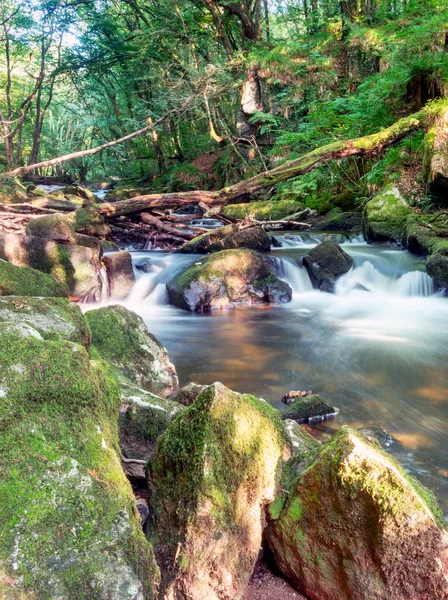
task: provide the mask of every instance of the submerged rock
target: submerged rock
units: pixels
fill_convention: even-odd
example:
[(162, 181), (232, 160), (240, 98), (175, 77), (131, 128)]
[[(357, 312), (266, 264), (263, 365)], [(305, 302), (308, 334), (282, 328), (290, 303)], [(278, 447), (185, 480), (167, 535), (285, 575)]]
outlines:
[(49, 274), (37, 270), (30, 267), (22, 267), (16, 266), (4, 260), (0, 259), (0, 296), (29, 296), (52, 297), (64, 297), (68, 296), (68, 290), (67, 286), (57, 281)]
[(242, 304), (248, 304), (258, 302), (278, 304), (290, 301), (292, 296), (292, 291), (288, 284), (278, 279), (267, 265), (261, 255), (253, 251), (241, 249), (220, 252), (189, 266), (167, 283), (169, 302), (174, 305), (187, 310), (199, 312), (207, 312), (214, 308), (222, 308)]
[(70, 600), (155, 600), (160, 576), (151, 545), (144, 537), (131, 488), (123, 473), (115, 450), (118, 446), (116, 416), (120, 400), (117, 382), (110, 367), (102, 361), (91, 361), (86, 347), (64, 340), (45, 340), (27, 324), (0, 324), (0, 425), (1, 429), (0, 446), (2, 473), (0, 480), (0, 522), (2, 526), (2, 540), (0, 546), (1, 597)]
[(353, 259), (342, 249), (340, 245), (329, 241), (324, 241), (314, 248), (303, 257), (303, 263), (310, 277), (312, 283), (314, 287), (327, 292), (332, 292), (337, 278), (348, 272), (352, 267), (354, 263)]
[(328, 405), (320, 395), (315, 394), (303, 397), (298, 397), (290, 404), (285, 412), (282, 412), (282, 419), (293, 419), (299, 423), (314, 422), (322, 421), (331, 416), (337, 415), (340, 412), (338, 408)]
[(199, 236), (188, 242), (176, 250), (176, 252), (183, 253), (188, 253), (207, 254), (229, 249), (245, 248), (261, 252), (270, 252), (270, 238), (261, 227), (251, 227), (246, 229), (240, 230), (238, 225), (231, 224), (219, 228)]
[(398, 188), (394, 186), (389, 186), (384, 189), (368, 202), (365, 207), (364, 213), (363, 228), (364, 236), (368, 242), (379, 241), (392, 241), (397, 243), (401, 243), (405, 234), (406, 222), (407, 218), (412, 214), (412, 210), (408, 205)]
[(394, 443), (395, 439), (392, 435), (385, 430), (374, 426), (369, 427), (362, 427), (357, 430), (371, 443), (378, 442), (382, 447), (386, 449)]
[(159, 537), (158, 547), (167, 564), (164, 592), (166, 598), (193, 598), (197, 600), (234, 600), (242, 596), (251, 576), (261, 545), (263, 526), (262, 508), (273, 498), (277, 490), (281, 461), (289, 455), (290, 450), (278, 412), (266, 403), (254, 397), (233, 392), (216, 382), (200, 394), (196, 401), (176, 418), (157, 442), (155, 458), (149, 462), (150, 504), (153, 508), (156, 529)]
[(130, 459), (138, 459), (146, 461), (153, 453), (157, 439), (165, 430), (171, 422), (184, 408), (181, 404), (172, 400), (162, 398), (135, 386), (122, 382), (120, 386), (121, 394), (121, 403), (119, 421), (120, 447), (124, 456)]
[(88, 347), (91, 340), (91, 332), (78, 306), (62, 298), (1, 297), (0, 302), (0, 322), (10, 323), (25, 324), (33, 328), (44, 340), (67, 340)]
[(121, 306), (116, 305), (97, 309), (87, 312), (85, 317), (92, 331), (93, 344), (98, 351), (102, 358), (110, 362), (128, 379), (149, 392), (165, 397), (178, 388), (178, 380), (175, 368), (169, 360), (167, 352), (160, 342), (148, 331), (142, 318), (136, 314)]
[(105, 256), (103, 260), (108, 277), (109, 287), (109, 297), (116, 300), (120, 300), (126, 298), (129, 294), (135, 282), (135, 277), (133, 269), (132, 260), (130, 253), (126, 251)]
[(283, 487), (288, 486), (283, 501), (276, 499), (267, 531), (267, 539), (277, 565), (295, 588), (312, 600), (440, 600), (447, 598), (448, 539), (441, 514), (431, 493), (415, 480), (407, 476), (396, 462), (376, 445), (369, 444), (359, 433), (345, 426), (304, 468), (299, 468), (288, 482), (282, 481)]

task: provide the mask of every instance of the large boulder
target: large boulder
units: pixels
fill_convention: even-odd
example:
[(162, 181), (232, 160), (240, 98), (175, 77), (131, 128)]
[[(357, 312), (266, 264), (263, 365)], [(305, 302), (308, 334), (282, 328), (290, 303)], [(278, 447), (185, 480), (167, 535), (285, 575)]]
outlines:
[(20, 296), (63, 297), (68, 295), (68, 287), (56, 280), (50, 275), (29, 267), (18, 267), (0, 258), (0, 296), (9, 296), (7, 295)]
[[(399, 465), (376, 444), (370, 444), (362, 435), (345, 426), (320, 452), (291, 469), (284, 468), (290, 479), (282, 482), (286, 494), (275, 502), (267, 532), (267, 539), (277, 565), (294, 586), (311, 600), (437, 600), (448, 598), (448, 539), (442, 515), (431, 493), (415, 480), (407, 475)], [(298, 463), (295, 456), (289, 463)]]
[(113, 364), (124, 376), (142, 388), (165, 398), (178, 388), (178, 380), (175, 368), (169, 360), (167, 352), (160, 342), (148, 331), (142, 318), (136, 314), (121, 306), (116, 305), (101, 308), (87, 312), (85, 317), (92, 331), (93, 344), (99, 353), (101, 357)]
[(34, 236), (23, 236), (11, 234), (0, 234), (0, 258), (9, 262), (17, 266), (30, 267), (49, 274), (62, 283), (66, 285), (70, 288), (73, 284), (74, 268), (67, 253), (66, 248), (59, 245), (54, 241)]
[(78, 305), (74, 304), (63, 298), (34, 298), (8, 297), (0, 297), (0, 323), (8, 323), (25, 324), (33, 328), (45, 340), (67, 340), (88, 347), (91, 340), (91, 333)]
[(398, 188), (394, 186), (388, 186), (379, 193), (366, 204), (364, 212), (363, 229), (364, 235), (368, 242), (379, 241), (392, 241), (401, 244), (405, 233), (407, 217), (412, 214), (412, 210), (408, 205)]
[(238, 219), (244, 219), (251, 214), (257, 220), (279, 220), (305, 209), (305, 205), (294, 199), (279, 199), (277, 200), (259, 201), (247, 203), (228, 205), (222, 209), (223, 214)]
[(84, 235), (97, 237), (103, 239), (110, 234), (111, 230), (109, 226), (105, 222), (104, 217), (100, 214), (91, 206), (87, 206), (79, 209), (71, 213), (65, 217), (73, 227), (76, 232)]
[(171, 400), (163, 398), (135, 386), (122, 382), (120, 386), (121, 394), (121, 403), (119, 421), (120, 445), (123, 456), (129, 459), (137, 459), (146, 461), (153, 453), (157, 439), (164, 432), (171, 422), (184, 408), (181, 404)]
[(251, 227), (246, 229), (240, 230), (238, 226), (231, 224), (219, 228), (199, 236), (181, 246), (176, 252), (185, 253), (207, 254), (228, 249), (246, 248), (261, 252), (270, 252), (270, 238), (261, 227)]
[(90, 190), (84, 187), (77, 185), (70, 185), (72, 186), (67, 186), (63, 188), (62, 192), (65, 196), (70, 195), (76, 196), (85, 200), (91, 203), (96, 203), (97, 199), (96, 195)]
[(104, 291), (100, 275), (100, 271), (102, 266), (96, 250), (89, 247), (78, 245), (73, 245), (69, 246), (64, 246), (74, 270), (73, 279), (69, 287), (71, 296), (77, 299), (87, 298), (88, 300), (97, 302), (101, 300)]
[(332, 292), (337, 278), (348, 272), (352, 267), (354, 263), (353, 259), (342, 249), (340, 245), (329, 241), (324, 241), (306, 254), (303, 258), (303, 263), (310, 277), (312, 283), (314, 287), (327, 292)]
[(103, 260), (107, 273), (109, 285), (109, 297), (115, 300), (120, 300), (126, 298), (129, 294), (135, 282), (135, 277), (133, 269), (132, 260), (130, 253), (126, 251), (108, 255), (103, 258)]
[(5, 598), (76, 600), (155, 600), (160, 576), (152, 548), (143, 533), (134, 496), (121, 468), (118, 454), (117, 414), (120, 398), (117, 382), (110, 367), (102, 361), (92, 361), (83, 346), (64, 340), (45, 340), (29, 325), (17, 323), (0, 323), (0, 445), (1, 465), (0, 492), (0, 521), (2, 528), (0, 548), (0, 595)]
[(261, 546), (263, 527), (263, 508), (274, 496), (278, 487), (282, 459), (289, 456), (290, 450), (278, 412), (262, 400), (233, 392), (219, 383), (215, 383), (202, 392), (193, 404), (182, 412), (170, 425), (157, 442), (155, 457), (149, 462), (150, 503), (153, 508), (156, 529), (159, 537), (157, 547), (167, 566), (164, 585), (165, 598), (204, 600), (235, 600), (242, 597), (251, 575)]
[(427, 260), (426, 266), (426, 270), (429, 276), (432, 277), (441, 288), (446, 289), (448, 288), (448, 252), (446, 253), (436, 253), (430, 256)]
[(167, 283), (169, 302), (174, 305), (187, 310), (199, 312), (207, 312), (212, 309), (259, 302), (279, 304), (291, 301), (292, 291), (288, 284), (277, 278), (265, 262), (262, 256), (256, 252), (249, 250), (242, 249), (223, 251), (201, 260), (183, 270)]
[(28, 222), (26, 226), (26, 234), (42, 238), (50, 239), (59, 243), (66, 244), (76, 244), (76, 233), (71, 223), (68, 221), (66, 215), (56, 214), (40, 216)]

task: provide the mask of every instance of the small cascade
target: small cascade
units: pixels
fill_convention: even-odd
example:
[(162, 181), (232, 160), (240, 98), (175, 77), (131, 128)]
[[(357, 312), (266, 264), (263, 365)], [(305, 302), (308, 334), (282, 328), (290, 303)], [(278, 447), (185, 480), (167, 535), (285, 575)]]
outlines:
[(155, 279), (159, 273), (163, 271), (163, 269), (160, 265), (153, 264), (152, 269), (150, 273), (140, 275), (137, 279), (127, 299), (127, 303), (131, 305), (136, 305), (136, 306), (151, 294), (156, 286), (155, 283)]
[(156, 306), (166, 304), (168, 299), (167, 294), (166, 283), (158, 283), (153, 290), (149, 295), (146, 300), (146, 304), (152, 306)]
[(320, 233), (303, 232), (299, 234), (293, 234), (289, 233), (281, 235), (272, 236), (274, 247), (281, 248), (288, 248), (313, 247), (325, 241), (329, 241), (343, 245), (346, 244), (366, 244), (362, 234), (356, 235), (347, 235), (335, 233)]
[(98, 274), (101, 287), (101, 302), (105, 302), (110, 295), (109, 277), (105, 266), (103, 265), (100, 270)]
[(344, 296), (355, 290), (359, 290), (405, 297), (422, 296), (426, 297), (435, 294), (435, 286), (433, 281), (424, 271), (411, 271), (398, 277), (394, 277), (385, 275), (375, 268), (370, 261), (366, 261), (360, 266), (353, 269), (338, 280), (335, 291), (337, 295)]
[(275, 272), (278, 277), (289, 284), (295, 294), (308, 292), (313, 290), (313, 287), (307, 272), (305, 268), (300, 266), (296, 263), (293, 263), (286, 259), (274, 257), (272, 260), (274, 264)]

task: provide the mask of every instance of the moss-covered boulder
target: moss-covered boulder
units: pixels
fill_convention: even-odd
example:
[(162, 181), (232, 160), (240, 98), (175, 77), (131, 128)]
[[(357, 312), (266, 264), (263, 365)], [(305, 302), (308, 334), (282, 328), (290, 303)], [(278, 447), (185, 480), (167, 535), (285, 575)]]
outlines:
[(60, 298), (1, 297), (0, 302), (0, 322), (25, 324), (31, 327), (39, 333), (43, 339), (52, 340), (68, 340), (88, 347), (91, 340), (91, 333), (79, 307), (65, 299)]
[(185, 409), (170, 425), (157, 442), (155, 458), (149, 462), (150, 502), (154, 509), (155, 526), (159, 538), (158, 548), (167, 565), (163, 590), (168, 598), (193, 598), (197, 600), (234, 600), (242, 596), (250, 578), (260, 549), (263, 527), (263, 506), (272, 500), (278, 488), (282, 459), (288, 457), (290, 450), (278, 412), (265, 402), (254, 397), (233, 392), (219, 383), (215, 383), (202, 392), (191, 406)]
[(120, 386), (121, 392), (121, 402), (119, 422), (120, 445), (122, 453), (127, 459), (138, 459), (146, 461), (153, 453), (157, 439), (164, 432), (171, 422), (184, 408), (181, 404), (158, 396), (135, 386), (122, 382)]
[(74, 230), (78, 233), (103, 239), (110, 234), (111, 230), (109, 226), (105, 222), (104, 217), (97, 212), (92, 206), (86, 206), (75, 211), (66, 216), (67, 221), (73, 226)]
[(294, 586), (311, 600), (417, 600), (441, 600), (447, 596), (448, 539), (441, 514), (431, 493), (415, 480), (407, 476), (401, 467), (376, 444), (370, 444), (362, 435), (345, 426), (314, 458), (312, 463), (296, 470), (296, 475), (291, 477), (284, 498), (284, 507), (277, 499), (277, 508), (267, 529), (267, 539), (277, 565)]
[(118, 452), (117, 414), (120, 398), (117, 382), (110, 367), (102, 361), (91, 361), (85, 347), (68, 341), (43, 340), (37, 331), (24, 324), (0, 323), (0, 450), (1, 462), (0, 493), (0, 521), (2, 534), (0, 548), (1, 596), (7, 598), (78, 600), (155, 600), (160, 576), (152, 548), (143, 533), (132, 490), (121, 469)]
[(65, 196), (70, 195), (76, 196), (92, 203), (95, 203), (97, 199), (96, 195), (90, 190), (84, 187), (77, 185), (70, 185), (72, 186), (67, 186), (62, 189), (62, 192)]
[(175, 368), (169, 360), (167, 352), (157, 338), (150, 333), (141, 317), (121, 306), (115, 305), (93, 310), (86, 313), (85, 317), (91, 329), (93, 338), (93, 344), (103, 358), (113, 364), (123, 375), (143, 389), (165, 398), (178, 388), (178, 380)]
[(261, 255), (256, 252), (249, 250), (240, 249), (223, 251), (201, 260), (183, 270), (167, 283), (169, 302), (177, 307), (196, 312), (207, 312), (213, 309), (260, 302), (278, 304), (290, 301), (292, 296), (292, 291), (288, 284), (278, 279), (266, 263)]
[(104, 291), (100, 275), (100, 271), (102, 266), (96, 251), (89, 247), (77, 245), (65, 246), (67, 253), (74, 268), (74, 272), (72, 282), (69, 287), (71, 296), (77, 299), (81, 299), (85, 298), (90, 301), (97, 302), (101, 300)]
[(320, 443), (308, 433), (294, 419), (285, 419), (284, 422), (285, 430), (289, 439), (294, 455), (305, 453), (320, 447)]
[(408, 205), (398, 188), (394, 186), (389, 186), (379, 193), (367, 203), (364, 211), (363, 228), (364, 235), (369, 242), (378, 241), (392, 241), (401, 244), (405, 233), (407, 217), (412, 214), (412, 210)]
[(44, 215), (29, 221), (26, 226), (26, 234), (37, 237), (49, 239), (64, 244), (76, 244), (76, 232), (71, 224), (64, 215), (58, 214), (53, 214), (51, 215)]
[(135, 277), (133, 269), (131, 254), (125, 251), (105, 256), (103, 260), (108, 277), (109, 287), (109, 297), (115, 300), (120, 300), (126, 298), (129, 294), (135, 282)]
[(65, 297), (68, 296), (68, 287), (56, 280), (50, 275), (29, 267), (18, 267), (4, 260), (0, 259), (0, 296), (6, 296), (10, 295), (17, 296)]
[(257, 220), (281, 220), (288, 216), (301, 211), (305, 209), (305, 205), (294, 199), (280, 199), (278, 200), (262, 201), (247, 203), (228, 205), (222, 209), (223, 214), (236, 219), (244, 219), (251, 214)]
[(297, 397), (282, 414), (282, 419), (292, 419), (299, 423), (316, 422), (322, 421), (331, 416), (335, 416), (339, 413), (339, 409), (328, 404), (325, 401), (320, 395), (313, 394), (305, 397)]
[(240, 230), (238, 226), (231, 224), (219, 228), (199, 236), (188, 242), (175, 251), (181, 253), (207, 254), (229, 249), (246, 248), (261, 252), (270, 252), (270, 238), (261, 227), (251, 227), (246, 229)]
[(437, 253), (430, 256), (427, 260), (426, 266), (426, 270), (429, 276), (432, 277), (441, 288), (446, 289), (448, 288), (448, 254)]
[(197, 397), (207, 386), (197, 384), (193, 382), (190, 382), (184, 386), (170, 396), (170, 399), (184, 406), (190, 406), (194, 402)]
[(303, 263), (310, 277), (312, 283), (314, 287), (326, 292), (332, 292), (337, 279), (349, 271), (352, 267), (354, 263), (353, 259), (342, 249), (340, 245), (329, 241), (324, 241), (307, 253), (303, 258)]
[(67, 253), (66, 248), (59, 245), (51, 240), (33, 236), (23, 236), (11, 234), (0, 234), (0, 258), (9, 262), (17, 266), (26, 267), (31, 267), (37, 270), (50, 274), (58, 281), (68, 286), (69, 290), (73, 284), (74, 268)]

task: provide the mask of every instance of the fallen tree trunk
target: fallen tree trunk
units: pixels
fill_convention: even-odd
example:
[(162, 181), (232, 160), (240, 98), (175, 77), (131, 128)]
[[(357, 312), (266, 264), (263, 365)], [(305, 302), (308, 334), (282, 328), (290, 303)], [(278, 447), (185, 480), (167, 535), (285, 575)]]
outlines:
[(169, 193), (145, 195), (114, 203), (106, 203), (96, 206), (98, 212), (106, 217), (118, 216), (135, 213), (154, 208), (178, 208), (186, 205), (204, 203), (209, 206), (224, 205), (248, 200), (254, 193), (292, 178), (302, 175), (322, 163), (354, 156), (362, 156), (374, 154), (396, 143), (408, 135), (413, 131), (424, 126), (425, 122), (425, 112), (421, 111), (401, 119), (389, 127), (377, 133), (355, 139), (335, 142), (316, 149), (295, 160), (289, 161), (276, 168), (215, 192), (199, 191)]
[(207, 231), (203, 228), (194, 228), (193, 226), (194, 231), (184, 231), (179, 227), (175, 227), (163, 222), (158, 218), (148, 213), (141, 213), (141, 218), (143, 222), (156, 227), (159, 231), (167, 233), (183, 239), (188, 241)]

